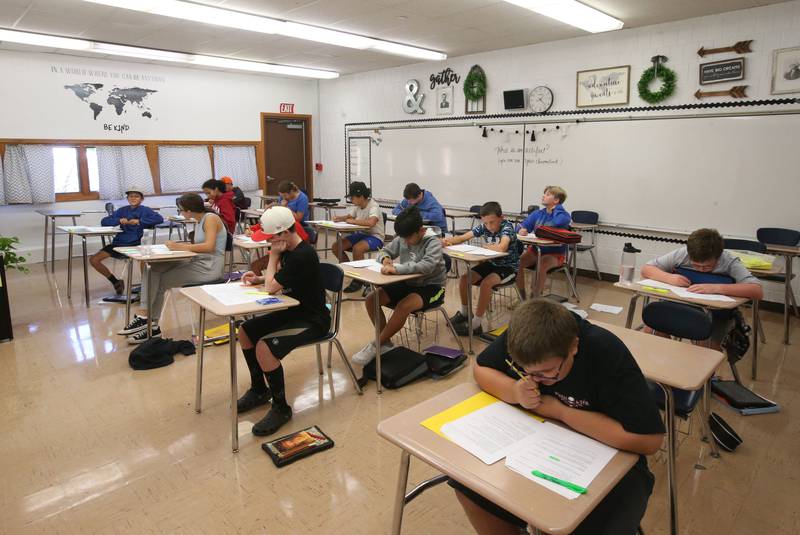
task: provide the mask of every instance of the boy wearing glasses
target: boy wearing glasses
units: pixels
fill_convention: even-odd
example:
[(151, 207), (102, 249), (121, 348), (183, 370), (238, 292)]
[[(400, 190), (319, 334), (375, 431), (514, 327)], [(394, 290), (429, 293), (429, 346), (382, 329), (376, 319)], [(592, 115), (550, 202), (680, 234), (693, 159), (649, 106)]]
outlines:
[[(582, 522), (572, 535), (633, 534), (645, 512), (654, 481), (644, 456), (655, 453), (661, 445), (665, 429), (644, 377), (626, 346), (613, 334), (580, 318), (559, 304), (545, 299), (526, 300), (515, 312), (508, 329), (478, 356), (473, 376), (482, 389), (506, 402), (519, 405), (549, 419), (560, 421), (575, 430), (613, 447), (640, 454), (638, 462)], [(517, 534), (527, 526), (525, 522), (452, 479), (450, 483), (475, 530), (480, 534)]]

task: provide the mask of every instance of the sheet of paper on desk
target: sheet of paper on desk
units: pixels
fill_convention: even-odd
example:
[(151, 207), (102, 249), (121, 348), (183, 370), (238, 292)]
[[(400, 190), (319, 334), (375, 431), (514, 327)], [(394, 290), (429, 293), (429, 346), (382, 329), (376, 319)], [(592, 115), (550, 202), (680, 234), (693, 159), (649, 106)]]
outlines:
[(58, 228), (66, 232), (74, 233), (75, 232), (87, 232), (91, 231), (91, 228), (86, 226), (59, 226)]
[(233, 240), (243, 243), (255, 243), (250, 236), (244, 235), (236, 235)]
[(441, 431), (447, 438), (478, 458), (486, 464), (493, 464), (507, 455), (509, 451), (514, 450), (517, 443), (535, 432), (544, 424), (534, 416), (501, 401), (498, 401), (468, 414), (442, 426)]
[(344, 262), (341, 264), (349, 267), (358, 268), (369, 267), (374, 265), (378, 265), (377, 261), (371, 257), (367, 259), (360, 260), (354, 261)]
[(562, 486), (533, 475), (532, 471), (536, 470), (582, 487), (586, 488), (616, 454), (617, 450), (593, 439), (576, 432), (551, 423), (545, 423), (537, 428), (536, 432), (519, 443), (517, 448), (508, 454), (506, 460), (507, 467), (569, 499), (577, 498), (579, 494)]
[(471, 245), (465, 244), (459, 244), (457, 245), (452, 245), (448, 247), (450, 250), (460, 252), (471, 252), (476, 249), (478, 248), (476, 247)]
[(376, 264), (374, 264), (367, 266), (367, 269), (374, 272), (381, 273), (382, 267), (380, 264), (374, 263)]
[(676, 286), (650, 279), (637, 280), (638, 285), (666, 289), (671, 291), (680, 297), (690, 299), (700, 299), (712, 301), (729, 302), (735, 301), (732, 297), (719, 294), (702, 294), (693, 292), (689, 292), (686, 288)]
[(473, 250), (469, 251), (471, 255), (472, 254), (486, 256), (494, 256), (500, 254), (499, 252), (484, 248), (479, 247), (475, 247)]
[(615, 314), (619, 314), (623, 309), (623, 307), (603, 304), (598, 303), (594, 303), (589, 307), (592, 309), (601, 312), (605, 312)]
[(263, 286), (243, 286), (239, 284), (218, 284), (202, 286), (203, 290), (224, 305), (231, 306), (256, 302), (259, 299), (266, 296), (259, 291), (263, 291)]
[(173, 252), (166, 245), (162, 244), (151, 245), (151, 254), (155, 255), (166, 254), (172, 254)]

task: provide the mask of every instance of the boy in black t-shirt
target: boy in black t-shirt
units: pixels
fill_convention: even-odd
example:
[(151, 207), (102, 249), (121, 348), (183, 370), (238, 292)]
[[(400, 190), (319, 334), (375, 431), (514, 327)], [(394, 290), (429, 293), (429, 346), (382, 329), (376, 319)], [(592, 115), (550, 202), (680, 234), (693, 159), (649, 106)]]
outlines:
[(319, 268), (319, 261), (316, 251), (295, 232), (295, 219), (290, 209), (280, 206), (269, 208), (261, 217), (262, 231), (266, 233), (271, 242), (271, 252), (265, 276), (261, 277), (252, 272), (245, 273), (241, 280), (246, 284), (264, 284), (266, 291), (273, 293), (280, 292), (301, 302), (298, 306), (254, 318), (243, 323), (239, 329), (238, 338), (251, 375), (251, 387), (237, 402), (238, 413), (242, 413), (267, 403), (272, 397), (272, 407), (264, 417), (251, 428), (254, 435), (265, 436), (272, 434), (292, 418), (292, 410), (285, 399), (284, 375), (280, 360), (295, 348), (322, 337), (330, 328), (330, 314), (325, 303), (325, 291)]
[[(549, 419), (558, 420), (575, 430), (615, 448), (640, 454), (639, 461), (580, 524), (572, 535), (633, 535), (645, 512), (654, 481), (644, 456), (655, 453), (661, 445), (665, 429), (641, 371), (626, 346), (613, 334), (580, 318), (557, 303), (544, 299), (526, 300), (515, 312), (508, 329), (479, 355), (473, 376), (481, 388), (506, 402), (519, 405)], [(518, 534), (525, 522), (461, 484), (451, 480), (459, 501), (478, 534)], [(505, 362), (507, 358), (513, 363), (516, 371)]]

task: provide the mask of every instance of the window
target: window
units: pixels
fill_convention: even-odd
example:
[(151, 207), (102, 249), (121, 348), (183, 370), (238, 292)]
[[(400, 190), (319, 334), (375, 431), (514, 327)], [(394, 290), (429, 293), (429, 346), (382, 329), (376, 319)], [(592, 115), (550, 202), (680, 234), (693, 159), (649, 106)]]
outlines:
[(81, 191), (81, 186), (78, 165), (78, 152), (76, 147), (62, 147), (52, 147), (53, 159), (53, 172), (55, 189), (55, 193), (77, 193)]
[(89, 179), (89, 191), (94, 192), (99, 192), (99, 170), (97, 153), (97, 149), (94, 147), (86, 147), (86, 155)]

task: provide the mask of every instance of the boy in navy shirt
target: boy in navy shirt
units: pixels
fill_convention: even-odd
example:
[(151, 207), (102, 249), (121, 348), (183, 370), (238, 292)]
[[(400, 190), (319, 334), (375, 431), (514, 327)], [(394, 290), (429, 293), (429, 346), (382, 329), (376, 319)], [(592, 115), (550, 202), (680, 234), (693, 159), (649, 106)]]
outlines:
[[(536, 228), (543, 225), (558, 228), (568, 228), (571, 221), (570, 215), (563, 206), (567, 196), (565, 190), (557, 186), (547, 186), (544, 190), (541, 201), (543, 208), (532, 212), (518, 227), (519, 234), (524, 236), (530, 233), (535, 233)], [(538, 278), (534, 283), (534, 296), (541, 295), (546, 280), (548, 269), (564, 264), (567, 248), (566, 244), (557, 246), (541, 247), (541, 264)], [(524, 300), (526, 296), (524, 269), (534, 267), (537, 262), (537, 254), (533, 247), (529, 247), (520, 257), (520, 271), (521, 275), (517, 277), (517, 285)]]
[(430, 221), (431, 225), (438, 227), (442, 232), (446, 231), (447, 224), (444, 214), (444, 210), (442, 206), (431, 192), (421, 189), (417, 183), (410, 183), (405, 186), (403, 194), (404, 199), (396, 205), (392, 212), (396, 216), (398, 215), (410, 206), (416, 206), (420, 211), (423, 220)]
[[(639, 454), (639, 460), (571, 534), (573, 535), (634, 535), (645, 510), (655, 481), (644, 456), (655, 453), (662, 443), (665, 429), (642, 373), (627, 347), (613, 334), (580, 318), (562, 306), (546, 299), (532, 299), (523, 303), (515, 312), (508, 329), (479, 355), (474, 370), (474, 379), (483, 390), (508, 403), (519, 405), (615, 448)], [(465, 486), (451, 479), (450, 483), (475, 530), (480, 534), (517, 534), (526, 527), (526, 522)]]
[(139, 189), (133, 189), (126, 192), (126, 197), (130, 205), (119, 208), (111, 215), (104, 217), (101, 221), (102, 226), (119, 226), (123, 230), (113, 238), (112, 242), (90, 257), (90, 262), (93, 268), (109, 280), (112, 284), (117, 294), (121, 295), (124, 291), (124, 282), (116, 278), (102, 262), (109, 257), (122, 259), (126, 257), (114, 251), (114, 247), (135, 246), (140, 244), (143, 233), (145, 227), (151, 227), (163, 222), (163, 217), (151, 209), (142, 205), (144, 194)]
[(451, 319), (458, 334), (462, 336), (468, 335), (467, 316), (468, 318), (467, 295), (471, 284), (480, 284), (478, 304), (471, 325), (473, 335), (482, 334), (482, 320), (490, 302), (492, 291), (494, 287), (512, 280), (516, 277), (519, 263), (516, 234), (513, 225), (503, 217), (501, 206), (498, 202), (491, 201), (484, 204), (480, 210), (482, 224), (459, 236), (444, 238), (443, 243), (447, 246), (459, 244), (481, 236), (485, 242), (483, 246), (487, 249), (510, 254), (483, 262), (472, 268), (470, 272), (462, 276), (459, 282), (461, 309)]

